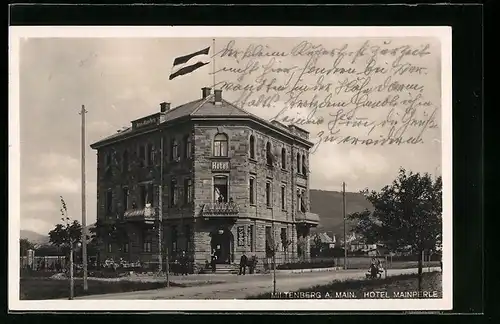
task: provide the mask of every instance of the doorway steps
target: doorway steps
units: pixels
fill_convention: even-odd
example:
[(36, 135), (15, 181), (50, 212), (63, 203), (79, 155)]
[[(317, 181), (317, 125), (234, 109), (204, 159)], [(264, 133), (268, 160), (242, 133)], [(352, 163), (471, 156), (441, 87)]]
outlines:
[(239, 270), (236, 265), (226, 264), (217, 264), (216, 267), (216, 273), (221, 274), (237, 274)]

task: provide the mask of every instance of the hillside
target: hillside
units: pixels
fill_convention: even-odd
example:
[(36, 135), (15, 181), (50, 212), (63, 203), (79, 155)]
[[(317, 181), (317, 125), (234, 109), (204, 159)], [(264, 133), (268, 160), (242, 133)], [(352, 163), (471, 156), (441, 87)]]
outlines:
[[(313, 231), (324, 232), (336, 234), (337, 238), (343, 238), (342, 192), (311, 189), (310, 192), (311, 208), (311, 212), (316, 213), (320, 216), (320, 225)], [(363, 211), (363, 210), (372, 208), (371, 204), (367, 201), (363, 195), (359, 193), (346, 192), (346, 214)], [(347, 223), (347, 231), (349, 231), (350, 227)]]
[(25, 230), (21, 230), (20, 233), (20, 238), (22, 239), (26, 239), (31, 242), (40, 244), (47, 243), (49, 242), (49, 238), (47, 235), (43, 235), (33, 231)]

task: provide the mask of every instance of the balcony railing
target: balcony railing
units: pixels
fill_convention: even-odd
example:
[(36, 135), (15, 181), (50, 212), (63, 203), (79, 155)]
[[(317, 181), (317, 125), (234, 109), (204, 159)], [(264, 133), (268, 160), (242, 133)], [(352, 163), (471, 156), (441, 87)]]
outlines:
[(153, 222), (156, 218), (156, 209), (149, 204), (147, 204), (146, 207), (126, 210), (124, 213), (124, 220), (127, 221)]
[(202, 209), (202, 216), (207, 217), (207, 216), (230, 217), (236, 217), (239, 213), (239, 209), (237, 205), (233, 202), (216, 202), (214, 203), (209, 203), (204, 205)]
[(314, 213), (308, 212), (297, 212), (296, 217), (296, 221), (299, 223), (304, 223), (310, 225), (318, 225), (320, 220), (319, 215)]

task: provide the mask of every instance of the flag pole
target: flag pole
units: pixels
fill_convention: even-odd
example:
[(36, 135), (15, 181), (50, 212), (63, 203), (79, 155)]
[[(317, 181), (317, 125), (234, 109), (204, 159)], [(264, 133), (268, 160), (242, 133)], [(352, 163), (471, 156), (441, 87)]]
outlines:
[(215, 66), (215, 54), (216, 56), (215, 47), (215, 37), (213, 40), (213, 50), (212, 61), (213, 67), (212, 65), (213, 71), (213, 88), (215, 91), (216, 84), (215, 71), (216, 73)]
[(87, 257), (87, 235), (86, 212), (86, 179), (85, 156), (85, 148), (86, 150), (85, 137), (86, 133), (85, 128), (85, 113), (87, 112), (84, 105), (82, 105), (80, 113), (81, 117), (81, 185), (82, 189), (81, 193), (82, 211), (82, 254), (83, 276), (83, 287), (84, 291), (88, 291), (88, 282), (87, 278), (88, 274)]

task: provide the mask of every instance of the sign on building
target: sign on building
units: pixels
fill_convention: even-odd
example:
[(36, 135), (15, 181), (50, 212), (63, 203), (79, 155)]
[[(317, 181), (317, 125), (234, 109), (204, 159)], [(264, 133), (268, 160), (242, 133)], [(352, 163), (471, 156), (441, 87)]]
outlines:
[(212, 171), (229, 171), (229, 161), (215, 161), (213, 162), (212, 163)]

